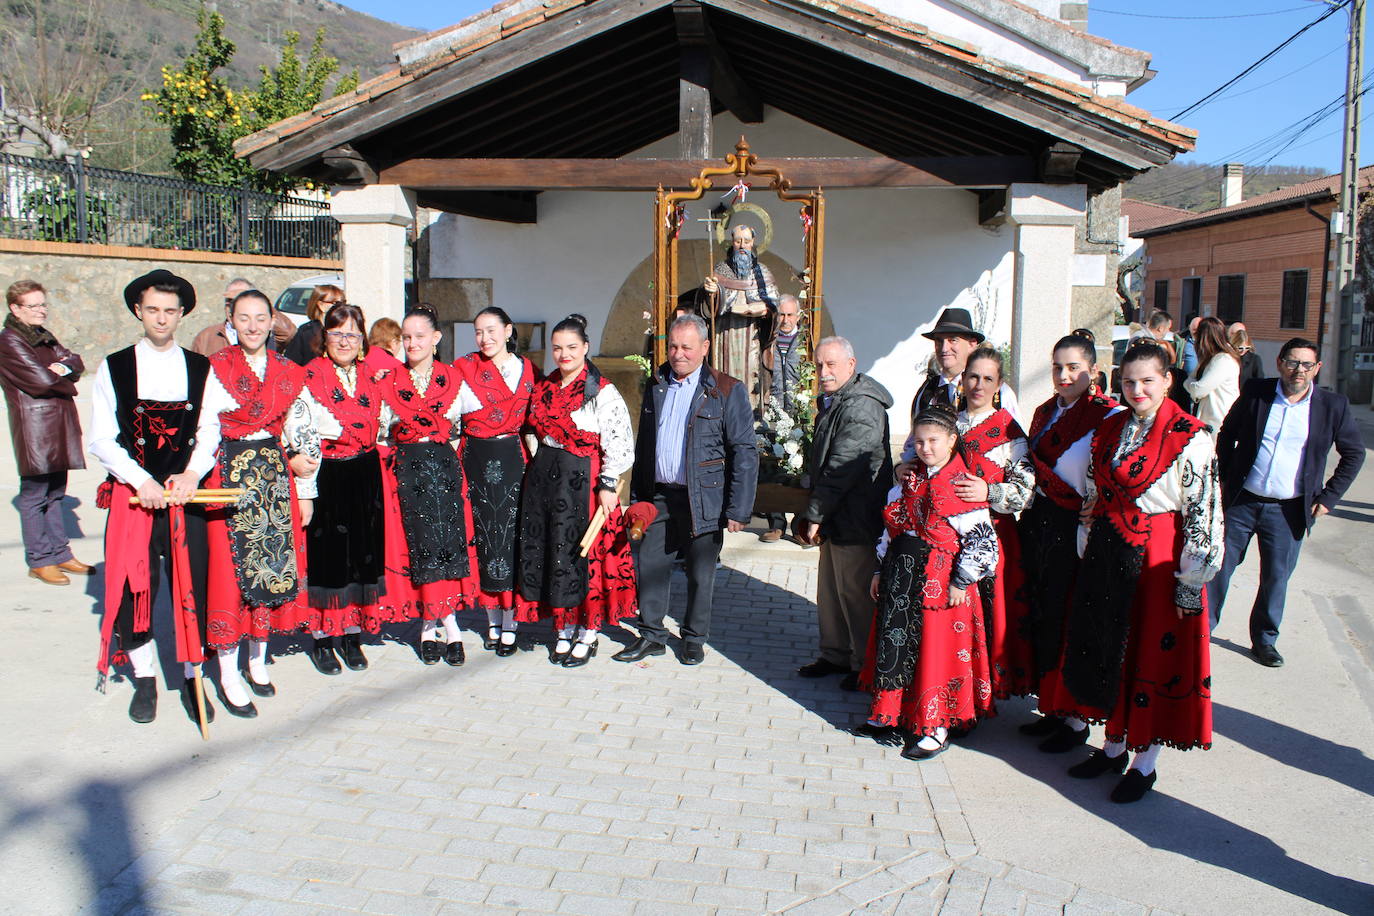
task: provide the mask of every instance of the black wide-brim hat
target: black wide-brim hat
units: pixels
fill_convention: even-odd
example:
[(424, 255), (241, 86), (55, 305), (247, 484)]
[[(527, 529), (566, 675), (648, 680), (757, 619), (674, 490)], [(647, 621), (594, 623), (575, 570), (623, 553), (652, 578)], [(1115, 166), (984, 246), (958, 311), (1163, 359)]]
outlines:
[(971, 313), (967, 309), (959, 308), (947, 308), (941, 315), (935, 327), (921, 335), (929, 339), (934, 340), (949, 336), (973, 337), (979, 344), (985, 341), (985, 335), (972, 327)]
[(131, 313), (135, 313), (135, 308), (143, 292), (149, 288), (159, 285), (173, 285), (177, 287), (178, 294), (184, 315), (192, 312), (196, 303), (195, 289), (189, 281), (164, 269), (156, 269), (132, 281), (124, 290), (126, 305)]

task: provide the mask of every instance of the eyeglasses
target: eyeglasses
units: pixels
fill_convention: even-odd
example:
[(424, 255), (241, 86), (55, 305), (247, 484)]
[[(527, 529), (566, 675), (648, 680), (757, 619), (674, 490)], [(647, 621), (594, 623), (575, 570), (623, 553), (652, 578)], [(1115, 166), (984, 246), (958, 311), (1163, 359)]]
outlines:
[(334, 331), (328, 331), (325, 336), (331, 341), (340, 344), (345, 344), (358, 345), (364, 337), (358, 333)]
[(43, 303), (18, 305), (19, 308), (31, 311), (47, 311), (50, 305), (46, 302), (41, 302)]
[(1311, 372), (1318, 364), (1314, 362), (1294, 360), (1292, 359), (1283, 359), (1281, 361), (1284, 368), (1291, 371)]

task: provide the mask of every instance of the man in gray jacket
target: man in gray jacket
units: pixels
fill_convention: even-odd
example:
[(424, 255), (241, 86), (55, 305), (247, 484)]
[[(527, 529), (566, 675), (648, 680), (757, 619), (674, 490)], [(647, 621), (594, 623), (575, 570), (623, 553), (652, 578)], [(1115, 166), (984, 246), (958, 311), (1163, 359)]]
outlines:
[(828, 337), (817, 346), (816, 362), (821, 401), (810, 459), (811, 493), (806, 515), (808, 540), (822, 537), (817, 586), (817, 606), (820, 637), (820, 658), (798, 669), (802, 677), (816, 678), (831, 674), (845, 674), (841, 688), (857, 690), (857, 674), (863, 663), (874, 607), (869, 593), (876, 564), (876, 545), (883, 527), (882, 510), (893, 476), (887, 411), (894, 403), (884, 386), (857, 371), (853, 346), (842, 337)]

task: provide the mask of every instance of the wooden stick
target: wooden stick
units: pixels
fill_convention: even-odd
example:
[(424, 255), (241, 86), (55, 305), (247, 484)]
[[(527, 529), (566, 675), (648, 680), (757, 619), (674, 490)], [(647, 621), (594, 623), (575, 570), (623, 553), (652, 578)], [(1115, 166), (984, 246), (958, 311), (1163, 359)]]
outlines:
[[(193, 504), (201, 504), (233, 502), (244, 495), (246, 491), (244, 488), (209, 488), (194, 490), (189, 502)], [(141, 505), (140, 498), (132, 495), (129, 499), (129, 505)], [(171, 498), (171, 490), (164, 490), (164, 498)]]
[(590, 550), (600, 533), (607, 519), (607, 515), (604, 509), (599, 506), (580, 542), (580, 556), (584, 558), (588, 556)]
[(207, 717), (205, 705), (205, 698), (201, 671), (198, 665), (194, 668), (194, 686), (199, 727), (202, 740), (209, 741)]

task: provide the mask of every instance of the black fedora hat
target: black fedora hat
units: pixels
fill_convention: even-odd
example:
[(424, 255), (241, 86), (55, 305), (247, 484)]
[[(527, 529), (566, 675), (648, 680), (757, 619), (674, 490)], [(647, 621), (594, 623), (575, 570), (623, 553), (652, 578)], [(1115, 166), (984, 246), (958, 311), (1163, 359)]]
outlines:
[(164, 269), (156, 269), (136, 279), (124, 288), (124, 297), (128, 308), (132, 314), (143, 292), (152, 286), (171, 285), (176, 287), (184, 315), (192, 312), (196, 303), (195, 290), (189, 281)]
[(970, 312), (966, 309), (960, 308), (948, 308), (943, 311), (935, 327), (921, 335), (929, 339), (936, 340), (943, 337), (952, 336), (971, 337), (981, 344), (985, 339), (985, 335), (973, 328)]

